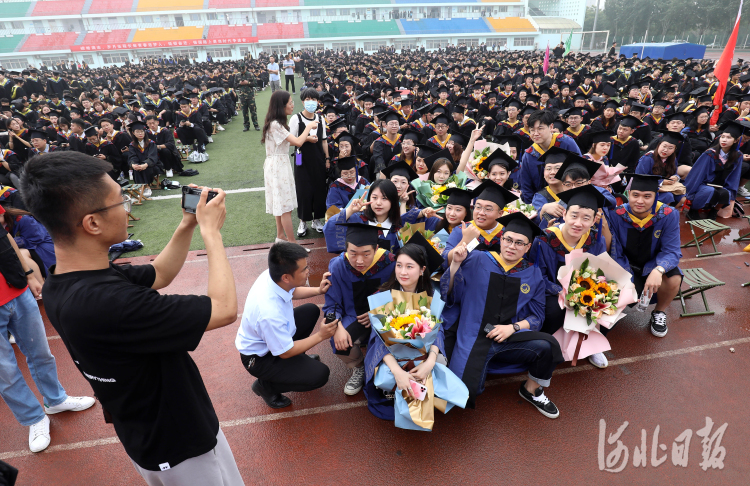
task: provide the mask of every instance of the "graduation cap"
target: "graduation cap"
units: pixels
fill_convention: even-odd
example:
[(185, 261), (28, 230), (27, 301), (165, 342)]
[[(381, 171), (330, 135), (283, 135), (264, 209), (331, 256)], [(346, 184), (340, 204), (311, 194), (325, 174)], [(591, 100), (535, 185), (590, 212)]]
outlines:
[(94, 136), (99, 137), (99, 133), (97, 127), (95, 126), (91, 126), (87, 128), (84, 131), (86, 137), (92, 137)]
[(628, 178), (629, 182), (628, 189), (633, 190), (658, 193), (661, 179), (662, 180), (662, 176), (646, 174), (623, 173), (622, 175)]
[(337, 223), (337, 226), (344, 226), (347, 228), (346, 233), (346, 243), (350, 243), (357, 247), (369, 246), (378, 247), (379, 233), (379, 228), (376, 226), (358, 222), (348, 222), (346, 223)]
[(336, 165), (340, 171), (346, 170), (350, 170), (356, 168), (359, 160), (356, 156), (347, 156), (349, 157), (344, 157), (336, 160)]
[(190, 100), (186, 98), (182, 97), (180, 99), (179, 97), (178, 103), (181, 105), (190, 104)]
[(539, 108), (531, 106), (527, 106), (517, 115), (521, 118), (525, 117), (526, 115), (530, 115), (537, 111), (539, 111)]
[(31, 129), (29, 137), (32, 139), (38, 138), (41, 139), (48, 140), (49, 137), (47, 133), (44, 129), (43, 127), (37, 127), (32, 129)]
[(576, 154), (572, 154), (565, 159), (562, 165), (554, 177), (560, 181), (564, 181), (564, 174), (571, 169), (580, 169), (585, 171), (588, 175), (587, 179), (591, 179), (601, 166), (601, 164), (586, 158), (579, 156)]
[(468, 211), (471, 205), (471, 202), (473, 198), (473, 193), (467, 190), (459, 188), (448, 188), (441, 194), (449, 196), (446, 205), (457, 205), (465, 207)]
[(140, 120), (135, 120), (128, 125), (128, 129), (132, 131), (137, 130), (144, 130), (147, 128), (144, 122)]
[(552, 147), (538, 159), (545, 164), (554, 164), (564, 162), (568, 157), (576, 154), (567, 150), (557, 147)]
[(523, 108), (524, 106), (519, 100), (515, 98), (509, 97), (503, 102), (504, 107), (508, 108), (510, 107), (514, 107), (519, 110)]
[(592, 209), (595, 213), (599, 209), (605, 206), (606, 200), (600, 191), (595, 186), (588, 184), (562, 192), (557, 195), (562, 201), (566, 203), (568, 208), (572, 206), (578, 206), (582, 208), (587, 208)]
[(501, 148), (497, 148), (483, 161), (478, 166), (479, 169), (485, 170), (489, 173), (494, 165), (502, 165), (508, 172), (512, 172), (519, 164)]
[(679, 132), (675, 132), (664, 130), (664, 131), (659, 132), (663, 134), (659, 142), (665, 141), (674, 145), (684, 142), (684, 136)]
[(333, 105), (326, 105), (321, 112), (324, 116), (328, 114), (329, 113), (337, 114), (337, 111)]
[(532, 94), (528, 94), (526, 97), (526, 102), (533, 102), (537, 104), (538, 104), (540, 100), (540, 96), (538, 95)]
[(602, 109), (605, 109), (610, 108), (615, 110), (620, 107), (621, 107), (621, 104), (615, 100), (611, 99), (605, 101), (603, 105)]
[(407, 240), (406, 245), (415, 245), (420, 247), (426, 252), (426, 259), (427, 273), (430, 274), (438, 270), (444, 262), (444, 258), (442, 256), (426, 239), (422, 233), (416, 232)]
[(409, 140), (413, 141), (415, 145), (419, 143), (422, 138), (422, 134), (418, 131), (410, 128), (407, 128), (402, 135), (402, 141)]
[(343, 131), (337, 138), (339, 144), (342, 142), (346, 142), (350, 143), (353, 149), (360, 144), (360, 139), (347, 131)]
[(114, 108), (112, 112), (114, 114), (118, 116), (123, 116), (127, 114), (129, 110), (126, 108), (121, 106), (117, 106), (119, 107)]
[(615, 132), (608, 130), (597, 130), (599, 131), (594, 131), (587, 133), (588, 137), (592, 144), (603, 143), (607, 143), (611, 142), (611, 137), (615, 136)]
[(422, 157), (428, 169), (432, 169), (433, 164), (438, 160), (443, 158), (449, 160), (453, 165), (453, 160), (452, 155), (449, 149), (446, 148), (441, 150), (437, 151), (430, 155), (425, 157)]
[(503, 226), (503, 232), (510, 232), (520, 234), (527, 237), (529, 244), (533, 241), (535, 237), (540, 235), (542, 231), (539, 226), (529, 219), (522, 212), (516, 212), (507, 214), (497, 219), (497, 222)]
[(666, 116), (665, 118), (667, 119), (667, 123), (677, 120), (678, 121), (682, 121), (683, 123), (687, 123), (687, 116), (685, 113), (681, 112), (677, 112)]
[(631, 103), (631, 112), (636, 111), (640, 113), (644, 113), (648, 111), (648, 106), (635, 101)]
[(503, 208), (509, 203), (519, 198), (503, 187), (488, 179), (485, 179), (478, 187), (473, 190), (472, 195), (478, 199), (492, 202), (498, 205), (501, 210)]
[(464, 114), (466, 110), (464, 106), (455, 103), (451, 105), (450, 110), (451, 113), (459, 113)]
[(517, 150), (523, 147), (523, 142), (521, 138), (517, 135), (513, 134), (508, 135), (494, 136), (496, 143), (503, 145), (507, 143), (511, 147), (515, 147)]
[(407, 178), (409, 182), (416, 179), (420, 176), (404, 161), (400, 161), (391, 165), (382, 170), (382, 172), (389, 181), (393, 176), (399, 176)]
[(330, 132), (332, 132), (341, 127), (346, 127), (346, 121), (343, 117), (339, 117), (330, 124), (329, 123), (328, 130)]
[(450, 136), (450, 140), (457, 144), (461, 145), (463, 147), (467, 146), (468, 138), (466, 135), (461, 132), (451, 129), (449, 130)]
[(727, 133), (736, 140), (740, 138), (740, 137), (748, 127), (736, 121), (730, 121), (726, 126), (723, 133)]
[(607, 83), (605, 83), (602, 89), (602, 93), (607, 96), (612, 97), (617, 96), (617, 90), (611, 85)]
[(433, 118), (432, 123), (435, 125), (441, 124), (450, 125), (450, 120), (447, 115), (440, 113), (442, 114), (439, 114)]
[(641, 120), (631, 115), (627, 115), (620, 119), (619, 122), (620, 125), (629, 128), (634, 129), (642, 124)]
[(565, 131), (569, 126), (569, 124), (559, 119), (557, 119), (553, 121), (552, 126), (558, 130), (561, 133), (565, 132)]

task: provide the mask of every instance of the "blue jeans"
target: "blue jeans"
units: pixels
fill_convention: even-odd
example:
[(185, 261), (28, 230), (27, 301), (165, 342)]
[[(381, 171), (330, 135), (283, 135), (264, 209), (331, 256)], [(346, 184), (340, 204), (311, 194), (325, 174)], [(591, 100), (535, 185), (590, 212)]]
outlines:
[(59, 382), (56, 367), (55, 359), (50, 350), (38, 305), (31, 292), (28, 288), (23, 294), (0, 307), (0, 396), (8, 405), (18, 422), (23, 426), (33, 425), (44, 418), (45, 412), (25, 381), (18, 366), (13, 348), (8, 339), (8, 330), (14, 336), (21, 352), (26, 356), (28, 368), (38, 390), (44, 398), (44, 402), (50, 407), (60, 404), (67, 399), (67, 394)]

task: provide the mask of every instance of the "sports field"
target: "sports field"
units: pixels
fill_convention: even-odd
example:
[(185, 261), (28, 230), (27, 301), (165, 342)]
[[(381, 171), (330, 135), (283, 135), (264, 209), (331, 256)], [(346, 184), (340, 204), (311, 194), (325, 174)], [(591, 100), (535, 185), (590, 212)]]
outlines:
[[(226, 130), (213, 136), (214, 142), (206, 147), (211, 159), (203, 164), (184, 163), (186, 168), (197, 169), (200, 175), (192, 177), (177, 177), (171, 178), (183, 184), (192, 183), (229, 190), (254, 190), (249, 192), (231, 193), (227, 195), (227, 218), (222, 232), (225, 246), (239, 246), (273, 241), (276, 235), (274, 217), (265, 213), (265, 198), (263, 188), (263, 165), (265, 157), (265, 148), (260, 142), (261, 132), (255, 131), (252, 126), (249, 132), (243, 132), (243, 119), (241, 114), (225, 126)], [(133, 216), (140, 218), (128, 232), (135, 234), (132, 239), (142, 240), (144, 246), (139, 252), (126, 253), (122, 256), (156, 255), (165, 247), (181, 218), (179, 190), (153, 190), (153, 199), (133, 208)], [(271, 93), (270, 88), (256, 93), (256, 101), (261, 128), (265, 118)], [(199, 232), (196, 230), (190, 250), (204, 249), (204, 245)], [(309, 228), (306, 238), (321, 237), (319, 233)], [(298, 224), (295, 211), (293, 213), (295, 231)]]

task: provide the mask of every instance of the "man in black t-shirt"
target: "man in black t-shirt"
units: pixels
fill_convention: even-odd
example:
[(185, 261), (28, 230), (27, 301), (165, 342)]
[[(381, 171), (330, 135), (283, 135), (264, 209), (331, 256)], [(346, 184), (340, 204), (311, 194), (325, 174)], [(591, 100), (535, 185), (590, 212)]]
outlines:
[[(50, 233), (55, 243), (57, 265), (51, 268), (43, 291), (47, 314), (82, 374), (87, 378), (133, 464), (148, 484), (239, 485), (243, 482), (199, 372), (188, 352), (196, 349), (204, 332), (234, 323), (238, 314), (234, 279), (222, 243), (220, 231), (226, 215), (223, 190), (207, 205), (207, 189), (203, 190), (196, 215), (185, 213), (170, 242), (150, 266), (112, 265), (108, 260), (108, 247), (127, 238), (127, 207), (120, 188), (106, 173), (113, 168), (109, 163), (73, 151), (39, 155), (27, 163), (22, 185), (27, 206)], [(210, 264), (207, 296), (161, 295), (156, 291), (172, 283), (184, 263), (196, 225), (200, 227)]]

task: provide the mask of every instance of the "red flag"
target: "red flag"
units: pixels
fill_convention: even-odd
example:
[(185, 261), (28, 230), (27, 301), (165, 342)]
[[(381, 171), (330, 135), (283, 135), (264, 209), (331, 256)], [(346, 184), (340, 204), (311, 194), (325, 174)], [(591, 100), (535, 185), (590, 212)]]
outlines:
[(545, 54), (545, 56), (543, 64), (543, 71), (546, 76), (549, 66), (549, 57), (550, 53), (549, 46), (549, 42), (548, 42)]
[(714, 69), (714, 76), (720, 81), (713, 99), (713, 104), (719, 108), (715, 109), (710, 121), (710, 125), (716, 125), (722, 110), (723, 104), (723, 100), (728, 82), (730, 70), (734, 56), (734, 52), (736, 44), (740, 24), (741, 12), (743, 4), (743, 0), (741, 0), (737, 17), (732, 33), (720, 58)]

